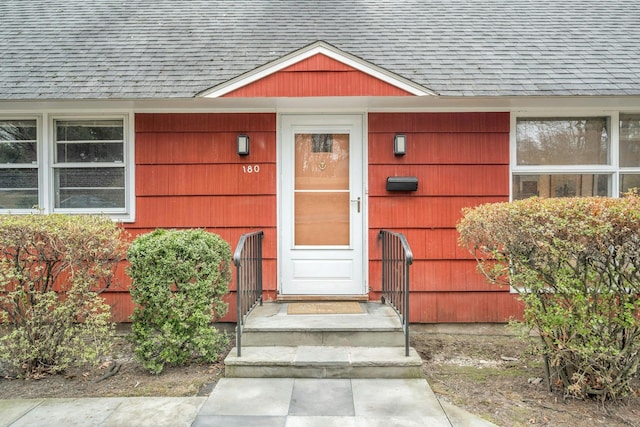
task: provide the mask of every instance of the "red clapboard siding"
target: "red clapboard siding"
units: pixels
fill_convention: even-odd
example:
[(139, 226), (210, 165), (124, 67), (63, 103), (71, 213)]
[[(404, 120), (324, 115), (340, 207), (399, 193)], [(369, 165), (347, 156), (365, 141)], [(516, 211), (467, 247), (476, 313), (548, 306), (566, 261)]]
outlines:
[[(272, 113), (232, 113), (216, 114), (199, 113), (195, 114), (136, 114), (136, 222), (126, 227), (130, 229), (152, 229), (157, 227), (200, 228), (240, 228), (267, 227), (276, 228), (276, 171), (275, 167), (276, 151), (276, 115)], [(247, 133), (251, 139), (249, 156), (238, 156), (236, 152), (236, 138), (238, 133)]]
[(433, 293), (417, 293), (413, 295), (410, 304), (410, 321), (422, 323), (446, 323), (505, 322), (515, 318), (522, 318), (522, 304), (518, 299), (517, 295), (506, 292), (498, 293), (468, 292), (435, 292)]
[(470, 113), (372, 113), (368, 114), (369, 133), (389, 132), (398, 133), (417, 132), (415, 133), (449, 132), (458, 133), (463, 132), (504, 132), (508, 134), (510, 127), (510, 114), (505, 112), (485, 113), (468, 112)]
[(419, 181), (418, 190), (412, 193), (412, 197), (445, 195), (456, 196), (504, 196), (509, 194), (509, 165), (374, 165), (369, 167), (369, 196), (375, 196), (386, 195), (393, 196), (386, 191), (386, 177), (401, 176), (416, 176)]
[(111, 308), (111, 321), (120, 323), (125, 322), (130, 322), (130, 317), (133, 313), (135, 307), (132, 301), (130, 293), (127, 291), (123, 291), (119, 292), (105, 292), (100, 295), (108, 305), (109, 304)]
[[(482, 275), (477, 272), (475, 260), (417, 260), (410, 266), (411, 286), (412, 292), (422, 292), (447, 291), (458, 292), (479, 291), (493, 293), (498, 293), (509, 291), (508, 287), (489, 284)], [(371, 287), (376, 290), (381, 290), (381, 261), (373, 261), (369, 263), (369, 268)]]
[(263, 132), (276, 132), (276, 115), (272, 113), (190, 113), (186, 114), (168, 113), (140, 113), (135, 116), (136, 133), (151, 132), (167, 132), (171, 133), (190, 132)]
[(130, 278), (126, 272), (129, 265), (129, 263), (125, 260), (119, 263), (116, 269), (116, 273), (111, 282), (109, 286), (104, 292), (120, 292), (128, 290), (131, 282)]
[(413, 95), (406, 91), (326, 56), (319, 54), (239, 88), (223, 96), (226, 97), (300, 97), (323, 96), (409, 96)]
[[(243, 164), (174, 164), (172, 165), (139, 165), (136, 169), (136, 195), (141, 196), (200, 195), (245, 195), (249, 194), (262, 195), (275, 195), (276, 164), (266, 164), (258, 165), (259, 173), (247, 173), (247, 165)], [(256, 168), (256, 164), (251, 164), (252, 171)], [(221, 177), (230, 177), (222, 180)]]
[(453, 228), (462, 216), (462, 209), (466, 207), (473, 207), (481, 204), (505, 201), (506, 197), (487, 196), (469, 197), (416, 197), (409, 195), (396, 195), (385, 197), (369, 197), (369, 224), (371, 228), (395, 228), (408, 229), (437, 227), (442, 228)]
[(284, 72), (294, 72), (317, 71), (352, 71), (355, 69), (348, 65), (320, 53), (298, 62), (282, 70)]
[[(266, 297), (275, 295), (277, 267), (276, 210), (276, 113), (240, 113), (154, 114), (136, 114), (136, 222), (124, 225), (132, 237), (161, 228), (202, 228), (220, 235), (234, 250), (241, 235), (261, 229), (266, 233), (263, 242), (264, 263), (263, 282)], [(106, 292), (106, 296), (118, 305), (116, 315), (119, 320), (126, 320), (133, 310), (128, 293)], [(241, 157), (237, 154), (236, 137), (242, 133), (250, 136), (250, 155)], [(231, 293), (227, 298), (234, 301), (230, 311), (223, 321), (235, 321), (235, 281), (230, 285)], [(126, 281), (122, 289), (129, 287)]]
[[(475, 258), (464, 248), (458, 245), (458, 232), (452, 228), (445, 229), (433, 228), (411, 228), (402, 231), (410, 244), (413, 255), (415, 260), (422, 260), (426, 259), (435, 260), (461, 260), (466, 259), (471, 260)], [(369, 229), (369, 256), (370, 260), (380, 260), (381, 256), (381, 244), (378, 239), (379, 229)]]
[(136, 134), (136, 164), (180, 164), (203, 163), (207, 164), (226, 163), (275, 163), (276, 159), (275, 145), (276, 141), (275, 131), (268, 132), (258, 131), (246, 132), (250, 137), (250, 154), (246, 156), (238, 156), (236, 139), (238, 134), (246, 131), (239, 129), (236, 133), (224, 132), (217, 133), (212, 131), (202, 132), (181, 132), (175, 133), (169, 132), (163, 133), (153, 132)]
[(257, 228), (210, 228), (208, 231), (218, 234), (225, 240), (230, 243), (232, 252), (236, 247), (241, 235), (244, 234), (262, 230), (264, 233), (262, 244), (263, 252), (263, 258), (275, 260), (277, 257), (277, 236), (275, 227), (263, 227)]
[[(395, 165), (414, 164), (468, 164), (472, 165), (489, 164), (509, 164), (509, 133), (484, 133), (456, 132), (438, 133), (431, 132), (425, 133), (408, 133), (399, 127), (396, 132), (374, 133), (369, 133), (369, 164), (391, 164)], [(407, 138), (407, 154), (403, 156), (394, 156), (393, 151), (393, 142), (395, 133), (404, 133)]]
[[(470, 292), (416, 292), (411, 294), (410, 305), (410, 323), (503, 323), (513, 319), (522, 319), (523, 307), (516, 294), (511, 294), (507, 292), (496, 293)], [(379, 300), (382, 295), (378, 292), (372, 292), (369, 299), (373, 301)]]
[(215, 197), (203, 196), (146, 197), (137, 197), (137, 217), (136, 224), (146, 228), (157, 227), (166, 228), (178, 227), (182, 228), (195, 227), (203, 228), (216, 227), (271, 227), (276, 223), (276, 196), (249, 196), (241, 195), (239, 196), (219, 196)]
[[(521, 315), (522, 308), (508, 288), (489, 285), (476, 268), (476, 262), (466, 249), (457, 245), (458, 234), (455, 228), (464, 208), (487, 203), (506, 201), (509, 196), (509, 133), (510, 121), (508, 113), (372, 113), (368, 115), (369, 131), (368, 137), (369, 153), (368, 179), (369, 187), (369, 276), (373, 299), (378, 298), (381, 287), (381, 248), (376, 236), (381, 228), (390, 229), (404, 233), (413, 251), (414, 262), (411, 268), (411, 322), (503, 322), (512, 317)], [(390, 176), (416, 176), (419, 181), (418, 191), (407, 193), (386, 192), (386, 179)], [(399, 157), (393, 156), (393, 136), (399, 133), (407, 135), (407, 154)]]
[(223, 297), (223, 301), (227, 303), (228, 310), (226, 315), (217, 321), (224, 322), (235, 322), (237, 317), (237, 309), (236, 296), (235, 292), (227, 294)]
[[(380, 282), (380, 250), (376, 235), (381, 228), (398, 230), (406, 235), (413, 249), (415, 260), (412, 270), (411, 322), (501, 322), (521, 314), (522, 306), (507, 289), (489, 285), (476, 270), (475, 262), (466, 249), (458, 247), (455, 226), (461, 215), (462, 208), (509, 199), (509, 113), (371, 113), (368, 120), (369, 168), (369, 242), (371, 299), (379, 298)], [(221, 235), (234, 248), (241, 234), (259, 229), (264, 229), (264, 286), (266, 300), (275, 298), (277, 282), (276, 114), (204, 114), (136, 114), (136, 143), (137, 221), (125, 226), (134, 235), (160, 227), (183, 228), (201, 227)], [(366, 90), (348, 82), (359, 73), (329, 58), (315, 57), (277, 73), (288, 82), (287, 91), (299, 84), (308, 85), (295, 96), (322, 96), (329, 91)], [(418, 192), (401, 194), (386, 192), (386, 176), (418, 176), (420, 183)], [(113, 290), (103, 294), (117, 305), (116, 314), (126, 320), (133, 308), (128, 293)], [(407, 154), (401, 158), (392, 154), (393, 135), (403, 132), (408, 137)], [(247, 133), (251, 139), (251, 154), (246, 157), (237, 156), (235, 139), (238, 133)], [(222, 320), (235, 321), (235, 280), (229, 293), (230, 313)], [(259, 165), (260, 173), (246, 175), (242, 166)], [(281, 90), (275, 82), (273, 87), (255, 87), (251, 90)], [(340, 80), (330, 85), (331, 77)], [(125, 280), (120, 290), (129, 285)], [(369, 86), (366, 91), (378, 90)]]
[(224, 95), (224, 97), (314, 97), (337, 96), (412, 96), (407, 92), (360, 71), (293, 72), (281, 71), (266, 77), (258, 81)]
[[(252, 227), (222, 227), (218, 228), (212, 227), (201, 227), (209, 232), (217, 234), (229, 244), (232, 251), (235, 250), (240, 237), (243, 234), (249, 233), (260, 230), (264, 231), (263, 246), (263, 258), (268, 259), (276, 259), (276, 231), (275, 227), (262, 227), (258, 228)], [(157, 228), (154, 227), (145, 227), (136, 228), (134, 224), (127, 224), (126, 228), (132, 239), (140, 235), (152, 232)], [(186, 229), (194, 227), (170, 227), (173, 229)]]

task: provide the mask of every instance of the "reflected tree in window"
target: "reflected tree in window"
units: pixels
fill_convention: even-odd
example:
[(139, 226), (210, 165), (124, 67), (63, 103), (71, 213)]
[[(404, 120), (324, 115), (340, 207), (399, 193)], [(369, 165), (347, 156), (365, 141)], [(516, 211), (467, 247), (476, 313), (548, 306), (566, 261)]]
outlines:
[(603, 165), (609, 163), (609, 120), (605, 117), (597, 117), (593, 118), (570, 118), (564, 119), (544, 118), (518, 119), (516, 132), (517, 148), (517, 165)]

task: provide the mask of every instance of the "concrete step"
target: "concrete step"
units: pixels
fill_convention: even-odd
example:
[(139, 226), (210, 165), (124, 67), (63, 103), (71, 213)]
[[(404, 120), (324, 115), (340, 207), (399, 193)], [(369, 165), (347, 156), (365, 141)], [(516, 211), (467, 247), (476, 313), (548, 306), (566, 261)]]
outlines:
[(243, 329), (242, 346), (378, 346), (383, 347), (404, 346), (404, 338), (401, 324), (397, 315), (390, 307), (379, 303), (360, 303), (363, 310), (362, 314), (318, 315), (291, 315), (287, 314), (288, 303), (267, 303), (255, 309), (248, 318)]
[(225, 376), (230, 377), (261, 378), (422, 378), (422, 359), (412, 347), (409, 356), (405, 356), (404, 347), (320, 346), (258, 346), (242, 346), (242, 357), (237, 357), (237, 349), (233, 348), (225, 360)]
[(249, 331), (245, 331), (242, 337), (242, 347), (249, 346), (314, 346), (382, 346), (390, 347), (395, 346), (399, 347), (404, 346), (404, 337), (402, 332), (384, 331), (359, 331), (355, 332), (347, 331), (267, 331), (261, 332)]

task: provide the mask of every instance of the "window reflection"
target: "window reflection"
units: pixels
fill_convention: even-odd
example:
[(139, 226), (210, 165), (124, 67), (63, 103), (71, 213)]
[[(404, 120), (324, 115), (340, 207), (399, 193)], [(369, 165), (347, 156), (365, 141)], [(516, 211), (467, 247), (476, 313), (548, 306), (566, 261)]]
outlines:
[(611, 176), (606, 174), (541, 174), (539, 175), (514, 175), (513, 180), (513, 199), (517, 200), (535, 196), (546, 198), (553, 197), (600, 196), (606, 196), (610, 194)]
[(640, 114), (634, 115), (620, 115), (620, 166), (625, 167), (640, 167)]
[(349, 134), (335, 134), (305, 133), (295, 135), (295, 171), (294, 226), (295, 244), (304, 246), (349, 245), (350, 239)]
[(518, 119), (516, 129), (517, 151), (517, 165), (604, 165), (610, 163), (609, 154), (610, 150), (609, 137), (609, 119), (605, 117), (595, 117), (593, 118), (567, 118), (563, 119), (553, 118), (536, 118)]
[(38, 205), (38, 193), (37, 120), (0, 120), (0, 209), (31, 209)]

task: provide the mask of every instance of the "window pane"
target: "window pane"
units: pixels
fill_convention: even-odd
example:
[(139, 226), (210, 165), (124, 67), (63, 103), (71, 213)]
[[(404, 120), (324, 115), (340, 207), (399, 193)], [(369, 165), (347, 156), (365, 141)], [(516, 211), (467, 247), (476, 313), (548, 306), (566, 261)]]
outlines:
[(28, 190), (6, 190), (2, 189), (0, 192), (0, 209), (32, 209), (38, 206), (38, 189)]
[(640, 189), (640, 174), (620, 174), (620, 194), (625, 193), (633, 189)]
[[(63, 168), (54, 166), (55, 188), (55, 207), (74, 209), (124, 209), (126, 196), (125, 187), (124, 148), (124, 120), (56, 120), (55, 125), (56, 140), (55, 155), (57, 164), (68, 163), (86, 163), (88, 167)], [(121, 167), (93, 167), (92, 163), (118, 163)]]
[(63, 168), (55, 170), (56, 194), (55, 206), (59, 208), (124, 208), (125, 203), (124, 176), (124, 168)]
[(640, 114), (638, 115), (620, 115), (620, 165), (623, 167), (636, 167), (640, 166)]
[(350, 209), (349, 192), (323, 192), (319, 193), (295, 192), (295, 244), (320, 246), (327, 245), (350, 245), (350, 226), (349, 221)]
[(37, 142), (12, 142), (0, 141), (0, 164), (32, 164), (37, 162)]
[(0, 169), (0, 188), (13, 189), (21, 188), (20, 189), (28, 188), (38, 189), (38, 176), (37, 169), (17, 169)]
[(295, 190), (349, 190), (349, 134), (295, 134)]
[(38, 204), (38, 173), (37, 169), (0, 169), (0, 209), (31, 209)]
[(94, 143), (73, 143), (69, 144), (57, 143), (57, 162), (63, 163), (68, 162), (122, 162), (124, 158), (123, 155), (123, 143), (103, 143), (98, 142)]
[(120, 120), (88, 120), (66, 121), (57, 120), (56, 123), (56, 141), (123, 141), (123, 122)]
[(124, 188), (124, 168), (62, 168), (56, 170), (56, 181), (60, 188), (74, 187), (81, 188), (96, 188), (113, 187)]
[(311, 153), (331, 153), (333, 150), (333, 134), (312, 134), (312, 146)]
[(609, 119), (605, 117), (598, 117), (594, 118), (536, 118), (518, 119), (516, 129), (517, 165), (603, 165), (609, 163)]
[(35, 163), (37, 160), (37, 129), (35, 120), (2, 120), (0, 123), (0, 164), (16, 164)]
[(90, 190), (84, 189), (65, 189), (60, 191), (56, 198), (56, 208), (94, 209), (124, 208), (124, 190), (114, 190), (94, 189)]
[(607, 174), (559, 174), (557, 175), (514, 175), (513, 180), (513, 199), (517, 200), (535, 196), (547, 198), (552, 197), (597, 196), (610, 196), (610, 187), (611, 176)]
[(35, 141), (37, 138), (37, 129), (35, 120), (0, 120), (0, 141)]

